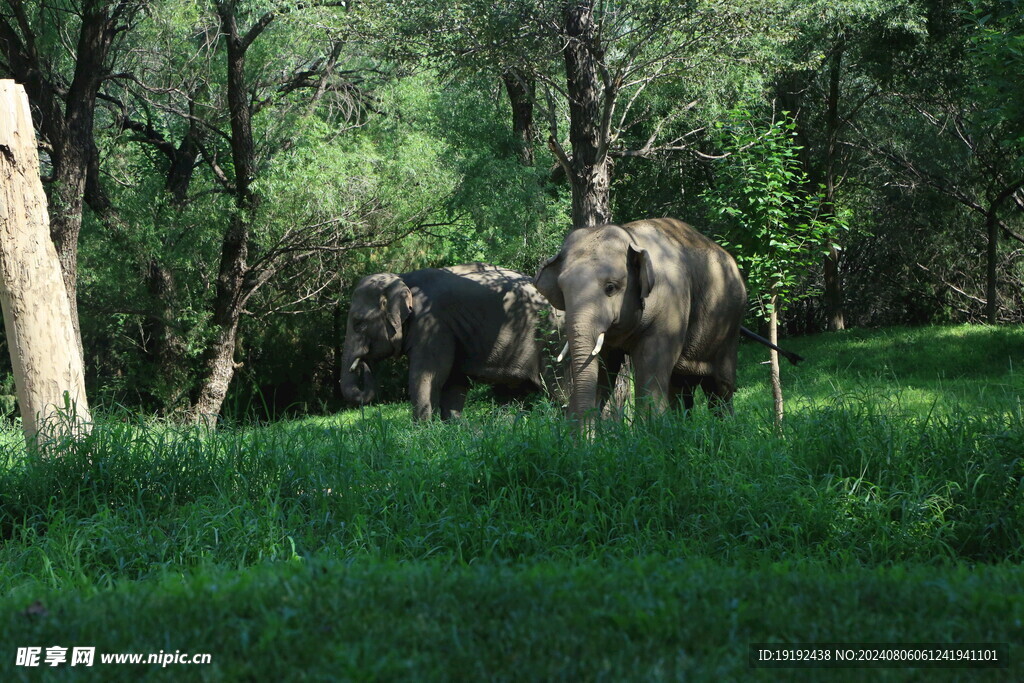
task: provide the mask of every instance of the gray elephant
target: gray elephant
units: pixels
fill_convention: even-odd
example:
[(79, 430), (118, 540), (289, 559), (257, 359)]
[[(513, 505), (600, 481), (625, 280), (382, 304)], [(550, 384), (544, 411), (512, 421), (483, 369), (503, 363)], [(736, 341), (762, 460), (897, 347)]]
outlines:
[[(571, 354), (572, 389), (568, 413), (580, 419), (604, 403), (627, 353), (632, 358), (636, 400), (646, 399), (654, 411), (664, 411), (673, 398), (692, 409), (694, 389), (701, 386), (713, 409), (720, 413), (732, 411), (731, 401), (736, 385), (737, 346), (740, 333), (767, 343), (741, 326), (747, 303), (746, 289), (735, 261), (724, 249), (683, 222), (671, 217), (575, 229), (567, 236), (559, 253), (543, 264), (534, 280), (538, 289), (557, 308), (566, 312), (567, 349)], [(789, 354), (791, 362), (800, 357)]]
[(563, 315), (551, 308), (526, 275), (491, 265), (477, 263), (438, 269), (425, 269), (403, 274), (384, 273), (367, 276), (359, 282), (352, 296), (343, 351), (341, 387), (345, 399), (362, 405), (373, 400), (376, 387), (369, 364), (392, 356), (407, 355), (409, 362), (409, 391), (415, 420), (430, 419), (438, 410), (443, 420), (460, 416), (471, 379), (501, 387), (512, 393), (523, 394), (540, 390), (552, 375), (544, 376), (548, 348), (558, 351)]

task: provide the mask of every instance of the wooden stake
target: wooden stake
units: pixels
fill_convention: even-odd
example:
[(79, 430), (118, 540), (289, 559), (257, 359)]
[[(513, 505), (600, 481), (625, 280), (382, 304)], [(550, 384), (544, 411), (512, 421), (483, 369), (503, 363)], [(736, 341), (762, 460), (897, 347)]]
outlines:
[[(777, 427), (781, 426), (784, 415), (784, 408), (780, 369), (779, 354), (773, 348), (770, 352), (770, 361), (771, 381), (773, 397), (775, 423)], [(773, 345), (778, 345), (778, 307), (781, 303), (778, 294), (773, 294), (771, 298), (771, 308), (769, 324), (769, 340)]]

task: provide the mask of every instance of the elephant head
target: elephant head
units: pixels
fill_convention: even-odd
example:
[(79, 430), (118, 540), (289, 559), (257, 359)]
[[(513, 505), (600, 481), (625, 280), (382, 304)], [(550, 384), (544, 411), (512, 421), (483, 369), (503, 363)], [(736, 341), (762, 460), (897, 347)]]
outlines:
[[(365, 277), (358, 284), (351, 299), (342, 359), (341, 389), (345, 400), (363, 405), (373, 400), (376, 389), (376, 384), (368, 363), (402, 353), (403, 337), (403, 325), (412, 312), (413, 298), (411, 290), (397, 274), (383, 273)], [(360, 375), (364, 386), (360, 388)]]
[(569, 405), (570, 415), (582, 417), (596, 407), (598, 372), (598, 356), (608, 336), (621, 344), (640, 323), (645, 304), (656, 283), (655, 270), (649, 253), (637, 245), (626, 230), (615, 225), (576, 229), (567, 236), (560, 252), (541, 266), (535, 278), (535, 285), (554, 307), (566, 311), (566, 329), (571, 360), (572, 394)]

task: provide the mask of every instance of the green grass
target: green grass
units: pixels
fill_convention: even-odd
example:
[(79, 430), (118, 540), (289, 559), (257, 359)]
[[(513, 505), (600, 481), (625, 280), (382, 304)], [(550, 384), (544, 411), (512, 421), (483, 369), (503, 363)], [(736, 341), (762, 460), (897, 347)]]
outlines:
[[(806, 356), (808, 360), (797, 368), (783, 366), (784, 382), (793, 407), (813, 407), (836, 402), (871, 403), (887, 410), (909, 415), (923, 415), (936, 408), (945, 411), (959, 408), (969, 412), (989, 413), (993, 411), (1019, 412), (1024, 391), (1024, 334), (1019, 327), (992, 328), (965, 325), (953, 327), (898, 328), (881, 330), (852, 330), (784, 341), (784, 346)], [(767, 369), (759, 370), (756, 362), (765, 359), (761, 349), (750, 342), (742, 346), (739, 400), (757, 402), (755, 397), (763, 397), (762, 404), (768, 406)]]
[[(582, 679), (776, 678), (779, 671), (747, 669), (748, 642), (1010, 642), (1015, 658), (1024, 633), (1024, 408), (1024, 328), (960, 327), (847, 332), (786, 341), (809, 361), (784, 371), (789, 413), (782, 431), (772, 428), (763, 349), (743, 345), (735, 418), (717, 421), (704, 408), (627, 425), (603, 423), (592, 440), (582, 439), (544, 402), (527, 409), (474, 402), (461, 423), (413, 425), (404, 404), (210, 433), (152, 425), (128, 416), (108, 416), (85, 442), (66, 445), (60, 458), (26, 460), (10, 433), (0, 437), (0, 573), (0, 678), (27, 677), (31, 670), (13, 667), (16, 647), (95, 645), (100, 652), (210, 652), (212, 666), (171, 666), (174, 677), (282, 679), (306, 672), (313, 678)], [(84, 674), (103, 680), (161, 674), (159, 666), (97, 665)], [(1011, 669), (985, 673), (987, 678), (1020, 679), (1024, 667), (1013, 658)], [(872, 670), (896, 678), (925, 677), (920, 670)]]

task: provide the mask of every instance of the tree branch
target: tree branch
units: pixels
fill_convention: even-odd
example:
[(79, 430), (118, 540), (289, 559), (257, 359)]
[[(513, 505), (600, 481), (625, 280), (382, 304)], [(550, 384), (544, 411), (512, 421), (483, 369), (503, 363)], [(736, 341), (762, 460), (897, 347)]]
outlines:
[(573, 175), (571, 161), (562, 147), (553, 136), (549, 136), (547, 143), (550, 150), (558, 162), (565, 172), (567, 178), (572, 182)]
[(920, 263), (915, 263), (916, 266), (922, 270), (932, 275), (951, 290), (961, 295), (982, 305), (987, 305), (987, 301), (983, 299), (970, 294), (953, 284), (948, 282), (940, 276), (934, 273), (927, 267)]

